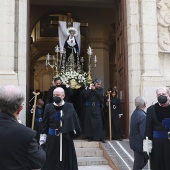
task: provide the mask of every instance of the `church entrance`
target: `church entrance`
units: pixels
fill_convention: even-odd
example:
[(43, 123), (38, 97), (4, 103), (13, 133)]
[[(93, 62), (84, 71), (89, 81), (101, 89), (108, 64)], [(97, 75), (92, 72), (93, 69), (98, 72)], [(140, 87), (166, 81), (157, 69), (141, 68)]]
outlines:
[[(57, 74), (55, 67), (51, 67), (52, 63), (47, 67), (46, 63), (47, 55), (53, 56), (57, 56), (55, 49), (56, 46), (61, 47), (59, 40), (58, 29), (59, 21), (66, 21), (67, 24), (75, 22), (80, 22), (81, 45), (80, 54), (80, 61), (85, 72), (89, 72), (89, 60), (87, 52), (88, 48), (92, 48), (93, 52), (91, 64), (91, 76), (92, 80), (97, 78), (102, 80), (102, 84), (105, 92), (109, 89), (117, 86), (119, 93), (119, 97), (121, 101), (123, 116), (121, 119), (121, 123), (123, 131), (126, 137), (128, 137), (129, 122), (128, 93), (128, 71), (127, 48), (126, 19), (125, 0), (109, 1), (104, 0), (97, 4), (96, 4), (94, 0), (90, 1), (85, 5), (80, 2), (76, 1), (76, 4), (66, 4), (63, 0), (62, 4), (56, 4), (56, 2), (43, 0), (34, 2), (33, 0), (30, 0), (30, 51), (29, 55), (30, 65), (28, 72), (29, 76), (29, 93), (36, 90), (41, 92), (42, 97), (46, 96), (47, 92), (51, 85), (52, 79)], [(27, 117), (27, 124), (30, 124), (30, 119)], [(97, 62), (95, 67), (95, 58)]]

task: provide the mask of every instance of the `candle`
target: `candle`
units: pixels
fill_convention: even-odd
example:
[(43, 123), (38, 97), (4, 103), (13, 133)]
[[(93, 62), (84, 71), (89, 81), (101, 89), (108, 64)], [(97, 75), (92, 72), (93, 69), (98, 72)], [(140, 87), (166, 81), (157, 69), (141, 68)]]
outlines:
[(59, 50), (58, 44), (55, 48), (55, 52), (57, 52), (58, 54)]
[(49, 52), (46, 57), (46, 58), (49, 62), (50, 58)]
[(90, 45), (89, 48), (89, 53), (93, 52), (92, 51)]
[(95, 54), (94, 60), (95, 64), (97, 62), (97, 58)]

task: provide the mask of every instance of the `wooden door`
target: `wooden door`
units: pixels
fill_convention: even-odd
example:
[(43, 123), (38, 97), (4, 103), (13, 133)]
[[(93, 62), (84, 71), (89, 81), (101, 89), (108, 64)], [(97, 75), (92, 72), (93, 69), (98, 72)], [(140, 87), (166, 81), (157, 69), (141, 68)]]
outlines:
[(118, 84), (119, 96), (121, 99), (122, 108), (123, 116), (121, 119), (121, 124), (125, 137), (128, 137), (129, 135), (129, 96), (128, 77), (128, 65), (127, 40), (127, 24), (126, 5), (126, 0), (116, 0), (116, 16), (117, 14), (116, 21), (116, 49), (117, 67), (117, 71), (118, 75), (117, 80)]

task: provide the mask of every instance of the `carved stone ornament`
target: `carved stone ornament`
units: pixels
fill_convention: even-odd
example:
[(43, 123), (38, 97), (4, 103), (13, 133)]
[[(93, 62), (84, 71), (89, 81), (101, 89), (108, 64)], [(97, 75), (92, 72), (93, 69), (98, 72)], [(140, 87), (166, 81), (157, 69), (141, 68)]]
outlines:
[(158, 39), (159, 51), (166, 52), (170, 52), (170, 0), (159, 0), (161, 1), (157, 2), (157, 13), (158, 29)]

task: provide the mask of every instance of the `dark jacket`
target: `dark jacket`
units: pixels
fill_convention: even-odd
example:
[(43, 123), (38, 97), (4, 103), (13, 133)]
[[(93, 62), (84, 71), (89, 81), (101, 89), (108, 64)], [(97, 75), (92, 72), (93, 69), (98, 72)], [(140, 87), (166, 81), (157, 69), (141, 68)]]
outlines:
[(146, 121), (146, 114), (143, 110), (139, 109), (135, 109), (135, 110), (132, 114), (130, 124), (130, 141), (129, 139), (131, 149), (138, 152), (143, 152), (143, 142), (145, 129)]
[(36, 132), (29, 128), (17, 122), (14, 117), (4, 113), (0, 113), (0, 169), (5, 170), (26, 170), (37, 169), (41, 168), (44, 164), (46, 158), (45, 153), (37, 143), (36, 138), (35, 140)]

